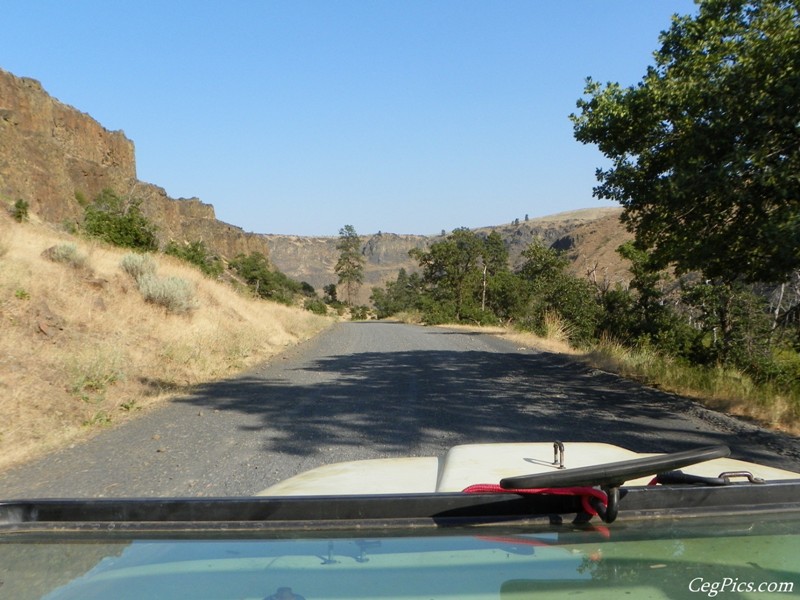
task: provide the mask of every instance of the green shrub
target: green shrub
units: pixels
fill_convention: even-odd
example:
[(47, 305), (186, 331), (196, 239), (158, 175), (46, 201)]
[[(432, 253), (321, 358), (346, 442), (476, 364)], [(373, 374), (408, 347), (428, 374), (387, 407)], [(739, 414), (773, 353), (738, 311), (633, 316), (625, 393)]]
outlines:
[(12, 211), (12, 215), (15, 220), (20, 223), (28, 220), (29, 216), (28, 211), (29, 207), (29, 203), (22, 199), (18, 199), (14, 204)]
[(180, 244), (174, 241), (170, 241), (164, 250), (166, 254), (177, 257), (198, 267), (207, 276), (215, 278), (220, 276), (223, 271), (222, 261), (207, 248), (202, 240)]
[(61, 223), (61, 229), (67, 233), (73, 235), (77, 235), (79, 232), (78, 228), (75, 222), (69, 219), (64, 219)]
[(143, 251), (153, 251), (159, 249), (156, 234), (156, 226), (147, 219), (140, 210), (141, 200), (133, 199), (124, 201), (111, 190), (106, 188), (93, 202), (85, 207), (83, 229), (87, 235), (101, 239), (113, 245), (131, 248)]
[(328, 304), (334, 305), (339, 302), (337, 296), (337, 289), (336, 284), (331, 283), (324, 286), (323, 289), (323, 300)]
[[(519, 274), (524, 280), (527, 290), (524, 306), (518, 313), (520, 325), (545, 336), (551, 327), (547, 322), (548, 318), (553, 324), (557, 319), (562, 321), (564, 333), (569, 335), (570, 342), (577, 345), (584, 345), (592, 339), (602, 315), (602, 307), (598, 304), (594, 290), (589, 282), (573, 275), (567, 271), (568, 259), (558, 252), (537, 241), (532, 243), (521, 255), (527, 260), (520, 269)], [(557, 331), (563, 328), (558, 326)]]
[(437, 302), (426, 295), (421, 299), (420, 304), (424, 323), (428, 325), (439, 325), (447, 323), (454, 323), (459, 321), (454, 304), (450, 302)]
[(292, 305), (297, 297), (305, 293), (302, 284), (293, 280), (280, 271), (272, 269), (266, 256), (258, 252), (254, 252), (247, 256), (241, 254), (229, 262), (231, 268), (240, 277), (245, 280), (256, 296), (285, 304)]
[(87, 261), (87, 256), (77, 250), (77, 245), (70, 243), (56, 245), (47, 249), (43, 253), (44, 257), (54, 262), (66, 264), (75, 269), (82, 269), (86, 267)]
[(304, 303), (304, 308), (309, 311), (315, 314), (322, 315), (327, 315), (327, 306), (324, 301), (318, 298), (307, 298)]
[(386, 282), (383, 288), (373, 287), (370, 299), (377, 314), (377, 318), (382, 319), (404, 311), (418, 310), (422, 301), (422, 284), (419, 274), (415, 273), (408, 275), (405, 269), (401, 268), (395, 280)]
[(369, 316), (369, 310), (367, 306), (356, 306), (352, 307), (351, 312), (351, 320), (367, 320)]

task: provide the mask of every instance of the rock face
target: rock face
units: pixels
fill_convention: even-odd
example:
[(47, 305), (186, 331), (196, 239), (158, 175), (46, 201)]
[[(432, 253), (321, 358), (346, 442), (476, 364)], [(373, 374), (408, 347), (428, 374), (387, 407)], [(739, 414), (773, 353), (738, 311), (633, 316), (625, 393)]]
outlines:
[[(340, 253), (336, 248), (339, 239), (335, 237), (310, 237), (275, 235), (265, 235), (269, 247), (271, 260), (278, 269), (295, 279), (308, 282), (320, 292), (325, 285), (338, 282), (334, 269)], [(437, 239), (424, 236), (379, 233), (372, 235), (362, 235), (362, 253), (365, 258), (364, 283), (357, 296), (359, 303), (367, 304), (372, 286), (380, 286), (387, 280), (395, 278), (400, 268), (405, 268), (409, 271), (417, 270), (417, 263), (408, 256), (409, 250), (416, 247), (424, 248)]]
[[(615, 208), (593, 208), (563, 212), (548, 216), (502, 225), (481, 228), (476, 230), (479, 234), (488, 235), (492, 232), (497, 232), (502, 237), (509, 252), (509, 259), (513, 268), (519, 267), (525, 260), (520, 256), (533, 240), (537, 239), (546, 246), (563, 250), (563, 238), (567, 237), (576, 230), (594, 222), (605, 219), (618, 223), (621, 209)], [(618, 232), (624, 231), (620, 225)]]
[(48, 95), (37, 81), (25, 78), (18, 78), (0, 69), (0, 193), (12, 200), (21, 198), (29, 202), (30, 210), (46, 221), (55, 222), (77, 219), (82, 210), (75, 200), (75, 192), (81, 192), (87, 197), (93, 197), (105, 187), (119, 190), (135, 179), (134, 144), (120, 132), (107, 131), (91, 117), (59, 102)]
[(0, 199), (10, 203), (20, 199), (29, 202), (29, 210), (43, 220), (54, 224), (80, 222), (84, 210), (75, 195), (91, 200), (105, 188), (110, 188), (122, 197), (129, 196), (142, 199), (142, 212), (158, 225), (160, 242), (203, 240), (208, 247), (226, 257), (258, 251), (268, 255), (268, 246), (262, 237), (216, 220), (213, 207), (196, 199), (171, 199), (162, 188), (137, 180), (134, 143), (120, 131), (108, 131), (90, 116), (60, 102), (49, 95), (37, 80), (20, 78), (0, 69)]
[(622, 209), (613, 209), (613, 211), (599, 218), (578, 225), (567, 234), (554, 242), (552, 247), (565, 253), (571, 262), (571, 269), (574, 274), (587, 277), (601, 285), (611, 288), (618, 284), (626, 287), (631, 278), (630, 263), (617, 253), (617, 248), (625, 242), (633, 239), (633, 235), (624, 228), (619, 219)]

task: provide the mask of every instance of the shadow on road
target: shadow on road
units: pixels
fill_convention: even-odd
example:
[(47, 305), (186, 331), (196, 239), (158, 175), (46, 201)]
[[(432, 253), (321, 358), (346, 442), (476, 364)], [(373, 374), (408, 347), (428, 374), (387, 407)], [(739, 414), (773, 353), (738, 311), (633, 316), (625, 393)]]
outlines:
[(259, 425), (246, 427), (265, 431), (264, 449), (301, 456), (314, 454), (325, 448), (369, 445), (388, 455), (407, 455), (415, 447), (435, 445), (443, 449), (459, 443), (545, 441), (596, 441), (616, 444), (640, 452), (672, 452), (708, 444), (725, 443), (736, 449), (739, 457), (775, 463), (773, 455), (764, 447), (772, 434), (749, 435), (746, 441), (734, 431), (711, 431), (692, 413), (703, 412), (690, 401), (653, 390), (606, 373), (595, 371), (556, 355), (476, 351), (466, 352), (421, 350), (406, 352), (364, 352), (322, 359), (297, 368), (284, 379), (270, 377), (271, 372), (209, 385), (183, 401), (209, 409), (241, 412), (257, 417)]

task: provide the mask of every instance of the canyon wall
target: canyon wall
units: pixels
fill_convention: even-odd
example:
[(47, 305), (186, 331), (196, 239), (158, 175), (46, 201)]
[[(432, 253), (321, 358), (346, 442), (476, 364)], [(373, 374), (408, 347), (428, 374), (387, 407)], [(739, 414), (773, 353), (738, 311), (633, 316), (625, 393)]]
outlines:
[(159, 186), (137, 180), (134, 143), (121, 131), (109, 131), (89, 115), (63, 103), (49, 95), (37, 80), (19, 77), (0, 69), (0, 199), (9, 205), (19, 199), (28, 202), (30, 212), (49, 223), (73, 225), (81, 221), (84, 209), (78, 198), (90, 201), (108, 187), (120, 196), (142, 199), (142, 212), (157, 225), (160, 243), (202, 240), (209, 248), (225, 257), (256, 251), (269, 255), (268, 245), (262, 236), (244, 232), (241, 228), (216, 220), (213, 206), (196, 199), (172, 199)]
[[(572, 273), (580, 276), (599, 277), (614, 283), (625, 283), (629, 278), (628, 265), (616, 252), (616, 248), (631, 237), (619, 221), (620, 208), (596, 208), (573, 211), (512, 223), (475, 229), (478, 236), (487, 236), (492, 232), (498, 232), (508, 250), (512, 269), (516, 269), (525, 261), (521, 254), (534, 240), (564, 251), (570, 260)], [(311, 237), (276, 235), (267, 235), (272, 261), (280, 270), (296, 279), (308, 282), (318, 290), (330, 283), (338, 283), (334, 268), (339, 256), (337, 237)], [(412, 248), (426, 249), (433, 243), (443, 240), (444, 236), (399, 235), (383, 233), (361, 235), (362, 251), (365, 261), (364, 283), (358, 293), (357, 302), (367, 304), (373, 286), (382, 286), (388, 281), (396, 279), (398, 270), (402, 268), (409, 272), (419, 271), (419, 264), (407, 255)]]

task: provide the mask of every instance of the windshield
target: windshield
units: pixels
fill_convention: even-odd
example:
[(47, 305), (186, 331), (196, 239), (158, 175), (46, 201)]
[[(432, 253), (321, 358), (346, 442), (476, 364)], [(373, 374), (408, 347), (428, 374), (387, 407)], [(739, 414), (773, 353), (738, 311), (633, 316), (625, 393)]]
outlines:
[(289, 539), (264, 538), (264, 534), (224, 532), (125, 536), (109, 531), (68, 535), (60, 539), (39, 534), (7, 535), (0, 544), (1, 598), (58, 600), (191, 598), (196, 599), (342, 599), (346, 598), (439, 599), (517, 599), (537, 597), (571, 597), (578, 592), (591, 593), (592, 598), (646, 597), (651, 598), (712, 597), (722, 592), (735, 592), (737, 598), (761, 591), (790, 593), (800, 587), (800, 512), (750, 520), (740, 518), (661, 520), (656, 529), (650, 520), (608, 528), (604, 526), (577, 528), (571, 525), (441, 531), (431, 536), (410, 530), (402, 534), (365, 531), (354, 537), (313, 533)]
[(51, 2), (35, 11), (28, 0), (3, 0), (0, 58), (0, 600), (209, 598), (239, 600), (687, 597), (798, 592), (800, 485), (800, 117), (800, 0), (492, 1)]

